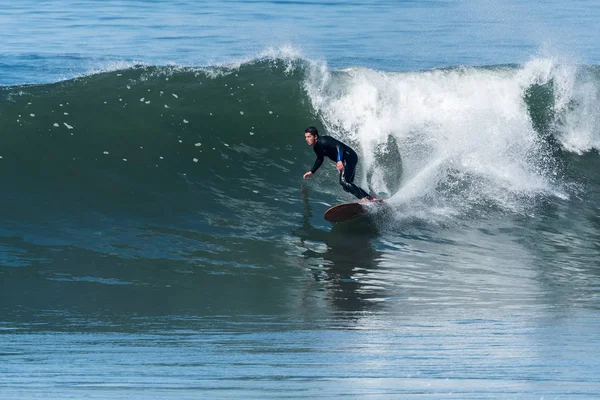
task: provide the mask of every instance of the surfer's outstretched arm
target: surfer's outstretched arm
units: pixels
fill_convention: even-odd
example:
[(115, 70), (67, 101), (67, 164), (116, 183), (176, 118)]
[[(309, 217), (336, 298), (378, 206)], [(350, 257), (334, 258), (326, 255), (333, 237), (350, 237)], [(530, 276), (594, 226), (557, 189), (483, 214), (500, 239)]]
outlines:
[(313, 175), (319, 169), (322, 164), (324, 160), (324, 156), (322, 155), (318, 155), (313, 166), (310, 171)]

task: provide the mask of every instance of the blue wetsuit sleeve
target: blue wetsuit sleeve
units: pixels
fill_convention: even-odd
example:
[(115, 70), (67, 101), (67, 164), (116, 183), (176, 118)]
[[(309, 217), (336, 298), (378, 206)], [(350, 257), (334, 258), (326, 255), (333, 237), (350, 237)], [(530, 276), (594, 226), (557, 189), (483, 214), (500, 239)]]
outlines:
[(343, 152), (344, 150), (342, 145), (338, 143), (336, 146), (338, 151), (337, 154), (337, 162), (342, 161), (343, 156)]
[(324, 156), (322, 155), (318, 155), (312, 168), (311, 171), (314, 174), (319, 168), (322, 164), (324, 160)]

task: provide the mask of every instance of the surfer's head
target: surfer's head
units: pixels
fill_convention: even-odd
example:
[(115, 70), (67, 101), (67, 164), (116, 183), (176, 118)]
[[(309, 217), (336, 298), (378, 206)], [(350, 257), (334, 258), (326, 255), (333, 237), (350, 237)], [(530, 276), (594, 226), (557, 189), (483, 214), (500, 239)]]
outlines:
[(318, 131), (314, 126), (313, 128), (312, 126), (305, 129), (305, 139), (308, 145), (311, 146), (315, 144), (317, 142), (318, 138)]

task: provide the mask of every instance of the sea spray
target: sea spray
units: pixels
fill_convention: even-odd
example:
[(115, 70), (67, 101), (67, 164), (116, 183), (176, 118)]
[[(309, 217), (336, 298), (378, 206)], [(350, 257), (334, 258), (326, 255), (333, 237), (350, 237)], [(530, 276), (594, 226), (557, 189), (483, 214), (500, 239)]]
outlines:
[[(427, 210), (450, 210), (451, 215), (469, 215), (474, 209), (483, 210), (490, 208), (513, 212), (526, 212), (533, 199), (543, 196), (565, 196), (561, 183), (556, 178), (559, 165), (544, 134), (533, 124), (526, 93), (532, 86), (553, 83), (556, 88), (550, 103), (543, 106), (557, 109), (547, 117), (554, 118), (556, 114), (566, 115), (561, 120), (544, 121), (547, 126), (573, 126), (573, 119), (579, 124), (594, 124), (594, 117), (578, 118), (571, 105), (578, 91), (589, 90), (588, 86), (576, 86), (577, 70), (554, 64), (549, 60), (534, 60), (522, 66), (504, 66), (484, 68), (459, 67), (407, 73), (381, 72), (363, 68), (329, 71), (323, 68), (312, 68), (305, 85), (313, 106), (329, 132), (356, 147), (362, 155), (363, 173), (360, 179), (378, 191), (392, 194), (391, 203), (411, 203), (416, 212), (421, 213)], [(401, 164), (383, 164), (380, 158), (381, 148), (389, 148), (400, 155)], [(382, 178), (392, 172), (401, 177), (395, 187)], [(556, 132), (565, 144), (564, 134), (569, 130), (560, 129)], [(593, 102), (588, 99), (580, 112), (585, 112)]]

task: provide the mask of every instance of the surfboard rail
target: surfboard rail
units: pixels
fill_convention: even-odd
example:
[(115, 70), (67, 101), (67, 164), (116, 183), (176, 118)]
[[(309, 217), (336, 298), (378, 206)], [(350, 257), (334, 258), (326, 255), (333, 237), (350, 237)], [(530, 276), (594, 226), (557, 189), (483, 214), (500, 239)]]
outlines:
[(370, 208), (369, 206), (375, 203), (383, 204), (385, 199), (374, 199), (376, 200), (362, 202), (358, 201), (339, 204), (330, 208), (325, 212), (324, 217), (327, 221), (334, 223), (346, 221), (356, 218), (368, 213)]

